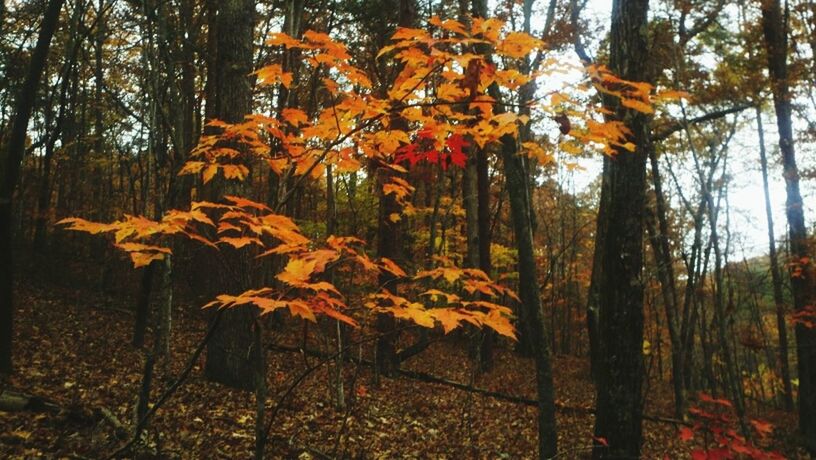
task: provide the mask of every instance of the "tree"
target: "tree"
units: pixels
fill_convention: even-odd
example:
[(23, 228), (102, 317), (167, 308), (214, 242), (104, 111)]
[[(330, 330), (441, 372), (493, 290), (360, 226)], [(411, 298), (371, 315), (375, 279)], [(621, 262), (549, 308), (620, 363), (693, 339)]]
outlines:
[[(598, 270), (599, 333), (601, 345), (601, 367), (598, 377), (595, 437), (605, 439), (605, 443), (596, 442), (592, 458), (639, 458), (642, 438), (642, 390), (644, 371), (642, 350), (643, 342), (643, 281), (641, 276), (643, 264), (643, 218), (645, 195), (646, 154), (649, 148), (650, 125), (648, 115), (628, 108), (619, 101), (607, 96), (603, 103), (615, 114), (610, 117), (623, 123), (629, 131), (627, 139), (634, 144), (634, 151), (619, 147), (614, 155), (604, 158), (604, 182), (599, 214), (603, 220), (599, 222), (596, 240), (602, 242), (602, 252), (593, 271)], [(612, 7), (609, 69), (622, 78), (632, 81), (648, 81), (649, 48), (647, 34), (649, 0), (615, 0)]]
[[(791, 264), (790, 277), (794, 309), (797, 314), (814, 315), (814, 284), (810, 245), (805, 224), (803, 204), (799, 184), (799, 173), (796, 161), (793, 133), (790, 85), (788, 78), (788, 64), (787, 11), (783, 12), (780, 0), (764, 0), (762, 4), (762, 23), (778, 131), (784, 178), (786, 186), (786, 213), (789, 230)], [(799, 392), (799, 427), (806, 447), (812, 454), (816, 454), (816, 329), (799, 322), (795, 327), (798, 362)]]
[[(215, 56), (210, 56), (215, 81), (209, 83), (213, 87), (212, 100), (207, 101), (208, 106), (212, 104), (211, 114), (215, 119), (228, 123), (241, 123), (245, 116), (251, 113), (252, 83), (250, 76), (253, 68), (253, 41), (255, 21), (255, 0), (232, 0), (209, 3), (210, 8), (218, 6), (215, 18)], [(205, 373), (209, 379), (230, 386), (249, 390), (255, 388), (254, 368), (263, 352), (253, 345), (254, 312), (248, 308), (241, 308), (226, 313), (208, 346)], [(224, 288), (229, 292), (238, 293), (248, 288), (250, 273), (246, 273), (246, 266), (238, 254), (229, 254), (224, 257), (230, 269)], [(230, 191), (222, 184), (216, 184), (211, 191), (215, 200)], [(245, 149), (240, 143), (231, 148)]]
[(15, 269), (13, 254), (12, 216), (13, 197), (19, 176), (20, 168), (24, 153), (28, 124), (34, 105), (37, 92), (46, 62), (52, 38), (57, 26), (64, 0), (50, 0), (46, 5), (37, 40), (29, 65), (27, 76), (21, 88), (10, 133), (4, 147), (0, 147), (0, 224), (0, 257), (5, 261), (0, 268), (0, 336), (0, 372), (8, 373), (12, 372), (12, 350), (14, 305), (13, 300), (13, 285)]

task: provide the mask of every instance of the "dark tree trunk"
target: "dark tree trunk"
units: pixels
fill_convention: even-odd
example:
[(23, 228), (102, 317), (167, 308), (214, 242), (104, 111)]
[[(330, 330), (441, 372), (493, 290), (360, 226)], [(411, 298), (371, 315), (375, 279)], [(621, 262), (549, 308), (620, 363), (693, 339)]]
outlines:
[[(768, 67), (772, 85), (773, 97), (779, 135), (779, 144), (782, 155), (783, 174), (786, 184), (786, 211), (789, 230), (790, 250), (793, 266), (790, 279), (795, 311), (800, 312), (813, 307), (814, 295), (813, 269), (810, 260), (811, 251), (808, 244), (802, 199), (799, 187), (799, 175), (795, 155), (792, 124), (791, 103), (787, 66), (787, 12), (783, 13), (780, 0), (764, 0), (762, 4), (762, 22), (768, 59)], [(799, 394), (799, 427), (807, 449), (816, 456), (816, 328), (809, 328), (798, 322), (795, 328), (798, 360)]]
[[(476, 154), (478, 217), (479, 268), (489, 276), (492, 276), (491, 243), (490, 224), (491, 220), (490, 211), (490, 181), (488, 171), (488, 162), (487, 153), (482, 149), (477, 149)], [(493, 353), (496, 334), (491, 330), (484, 328), (481, 332), (481, 342), (478, 348), (479, 370), (483, 372), (491, 370), (493, 366)]]
[(553, 458), (557, 453), (557, 438), (555, 414), (553, 381), (550, 357), (549, 336), (543, 317), (533, 242), (530, 204), (527, 198), (527, 172), (517, 151), (515, 139), (505, 135), (502, 139), (502, 153), (508, 193), (510, 200), (512, 220), (518, 252), (519, 294), (521, 301), (521, 329), (528, 337), (536, 365), (536, 384), (538, 400), (538, 455), (540, 459)]
[[(601, 270), (598, 281), (599, 329), (602, 344), (600, 368), (597, 390), (597, 407), (594, 433), (596, 437), (606, 439), (608, 447), (596, 443), (592, 458), (639, 458), (642, 438), (642, 392), (644, 368), (642, 348), (643, 344), (643, 284), (642, 275), (643, 255), (642, 251), (646, 156), (650, 146), (648, 116), (621, 107), (617, 101), (607, 97), (604, 104), (614, 112), (613, 118), (623, 121), (631, 133), (630, 140), (637, 146), (634, 153), (620, 148), (616, 155), (604, 158), (604, 173), (608, 181), (608, 198), (600, 204), (608, 207), (604, 215), (604, 222), (597, 225), (604, 233), (600, 265), (592, 269)], [(649, 51), (647, 42), (648, 0), (615, 0), (613, 4), (610, 38), (610, 70), (626, 80), (639, 81), (648, 80)]]
[[(400, 226), (399, 221), (395, 222), (390, 219), (391, 214), (399, 214), (401, 210), (394, 194), (383, 194), (383, 187), (395, 173), (392, 169), (385, 167), (379, 167), (375, 173), (378, 181), (379, 206), (377, 240), (377, 256), (400, 261)], [(388, 314), (378, 314), (375, 323), (376, 330), (381, 336), (376, 342), (376, 352), (377, 372), (382, 375), (393, 376), (399, 368), (400, 362), (396, 344), (398, 336), (394, 330), (396, 326), (396, 322), (393, 316)], [(397, 15), (397, 24), (402, 27), (411, 27), (415, 21), (416, 7), (414, 0), (400, 0)], [(390, 292), (396, 292), (395, 276), (382, 270), (377, 283)], [(406, 121), (399, 117), (391, 117), (390, 126), (395, 129), (407, 130), (408, 126)]]
[[(555, 411), (555, 399), (550, 350), (549, 332), (544, 322), (533, 239), (533, 221), (529, 190), (529, 173), (525, 165), (523, 156), (518, 153), (517, 139), (509, 135), (505, 135), (500, 138), (502, 159), (511, 211), (512, 225), (518, 252), (519, 296), (521, 303), (519, 307), (519, 332), (526, 337), (535, 363), (536, 373), (538, 448), (538, 458), (543, 459), (554, 458), (557, 454), (557, 435)], [(493, 84), (488, 88), (489, 94), (497, 103), (494, 107), (494, 114), (503, 112), (502, 96), (497, 85)], [(473, 5), (474, 16), (487, 18), (487, 4), (481, 0), (474, 0)], [(490, 61), (490, 50), (480, 46), (476, 49)]]
[(684, 386), (682, 358), (683, 347), (681, 343), (677, 314), (678, 304), (672, 256), (668, 236), (668, 223), (666, 215), (666, 204), (662, 184), (662, 180), (656, 152), (652, 145), (649, 152), (652, 179), (655, 191), (655, 207), (654, 212), (647, 208), (647, 225), (651, 244), (655, 258), (667, 322), (671, 344), (672, 379), (675, 403), (675, 417), (683, 418), (685, 411), (685, 390)]
[(18, 96), (10, 134), (5, 149), (0, 151), (0, 261), (0, 308), (0, 373), (11, 373), (13, 365), (12, 352), (13, 320), (14, 307), (13, 302), (13, 283), (15, 267), (13, 258), (12, 221), (13, 195), (16, 187), (25, 150), (25, 145), (28, 123), (33, 109), (40, 80), (45, 67), (52, 38), (57, 27), (60, 11), (64, 0), (50, 0), (46, 7), (37, 41), (31, 59), (27, 75)]
[[(251, 110), (251, 81), (250, 76), (253, 66), (253, 41), (255, 0), (230, 0), (217, 2), (216, 22), (215, 69), (208, 74), (216, 80), (210, 83), (212, 91), (207, 94), (215, 100), (208, 100), (208, 106), (213, 103), (212, 116), (229, 123), (240, 122)], [(236, 388), (251, 390), (255, 389), (254, 366), (260, 361), (257, 348), (253, 346), (253, 327), (255, 312), (249, 307), (240, 307), (223, 313), (220, 325), (208, 343), (205, 373), (208, 379)], [(222, 278), (233, 277), (231, 281), (220, 283), (218, 287), (236, 294), (248, 288), (247, 278), (249, 274), (245, 262), (237, 251), (221, 251), (225, 264), (231, 273), (221, 273)], [(223, 192), (224, 184), (216, 184), (211, 192), (218, 199)]]
[(761, 115), (761, 111), (758, 107), (756, 111), (759, 140), (759, 150), (762, 175), (769, 244), (769, 259), (772, 282), (773, 295), (777, 322), (779, 353), (778, 358), (783, 386), (783, 395), (785, 410), (793, 411), (793, 398), (788, 352), (787, 324), (785, 317), (785, 306), (783, 298), (783, 292), (781, 274), (779, 268), (774, 229), (774, 225), (769, 188), (767, 160), (765, 147), (764, 132)]

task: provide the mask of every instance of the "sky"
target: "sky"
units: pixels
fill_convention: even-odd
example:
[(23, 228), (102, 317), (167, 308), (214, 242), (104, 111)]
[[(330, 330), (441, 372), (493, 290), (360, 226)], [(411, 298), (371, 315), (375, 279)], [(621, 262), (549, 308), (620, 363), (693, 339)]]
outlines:
[[(741, 124), (730, 144), (728, 163), (728, 170), (730, 177), (729, 196), (732, 245), (729, 259), (734, 261), (768, 254), (768, 239), (766, 213), (759, 158), (759, 142), (757, 137), (755, 112), (750, 108), (741, 115)], [(776, 238), (778, 242), (784, 240), (787, 234), (785, 207), (786, 192), (780, 162), (775, 117), (772, 111), (763, 114), (763, 123), (765, 130), (765, 141), (769, 167), (769, 186)], [(584, 170), (575, 172), (574, 179), (578, 191), (584, 190), (595, 182), (601, 170), (602, 159), (600, 155), (577, 161)], [(611, 0), (589, 0), (583, 16), (596, 19), (600, 24), (609, 24)], [(816, 209), (813, 205), (816, 190), (805, 181), (801, 185), (807, 225), (811, 228)], [(691, 165), (684, 165), (673, 157), (673, 167), (686, 171), (678, 175), (689, 181), (681, 185), (684, 190), (695, 190)], [(813, 157), (813, 147), (797, 144), (797, 156), (801, 168), (804, 159)], [(667, 162), (661, 162), (664, 173), (664, 187), (674, 195), (675, 185), (666, 172)], [(586, 43), (587, 47), (593, 56), (598, 43)], [(712, 64), (716, 62), (717, 56), (711, 56)], [(573, 52), (569, 58), (577, 60)], [(677, 200), (672, 206), (681, 206)]]

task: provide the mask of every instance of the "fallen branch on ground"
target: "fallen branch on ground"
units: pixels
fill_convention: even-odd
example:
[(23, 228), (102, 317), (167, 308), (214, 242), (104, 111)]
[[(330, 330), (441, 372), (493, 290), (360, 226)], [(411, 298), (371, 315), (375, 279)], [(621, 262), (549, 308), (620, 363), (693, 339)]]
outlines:
[[(418, 371), (400, 369), (398, 373), (407, 378), (426, 382), (439, 384), (476, 394), (482, 395), (496, 399), (531, 406), (538, 406), (537, 400), (481, 388)], [(272, 345), (271, 349), (287, 352), (302, 353), (321, 358), (326, 358), (326, 354), (316, 350), (278, 345)], [(562, 403), (555, 402), (556, 409), (562, 412), (589, 414), (594, 414), (596, 410), (592, 407), (568, 406)], [(654, 422), (690, 426), (688, 422), (674, 418), (644, 414), (642, 419)], [(373, 366), (373, 362), (350, 356), (346, 360), (367, 366)]]

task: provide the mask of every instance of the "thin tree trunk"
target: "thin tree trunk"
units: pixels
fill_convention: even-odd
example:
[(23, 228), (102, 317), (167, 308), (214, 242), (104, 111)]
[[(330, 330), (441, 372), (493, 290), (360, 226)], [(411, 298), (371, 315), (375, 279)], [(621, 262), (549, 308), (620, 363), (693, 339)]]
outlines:
[(760, 161), (763, 180), (763, 185), (769, 244), (769, 260), (772, 282), (773, 294), (777, 323), (779, 354), (778, 358), (783, 386), (783, 395), (785, 408), (788, 412), (793, 410), (793, 397), (788, 354), (787, 324), (785, 317), (785, 306), (783, 298), (782, 281), (779, 267), (774, 230), (774, 226), (768, 180), (768, 170), (761, 110), (757, 107), (756, 111)]
[(13, 284), (15, 269), (13, 254), (12, 216), (14, 191), (16, 187), (25, 150), (25, 145), (28, 123), (32, 113), (40, 80), (46, 64), (52, 37), (57, 27), (60, 11), (64, 0), (50, 0), (46, 6), (37, 41), (31, 59), (27, 75), (20, 90), (6, 149), (0, 150), (0, 260), (4, 260), (0, 265), (0, 373), (11, 373), (13, 369), (13, 318), (14, 314), (13, 295)]
[(658, 275), (661, 285), (661, 292), (667, 319), (667, 323), (671, 345), (672, 378), (675, 406), (675, 417), (683, 418), (685, 411), (685, 390), (683, 384), (683, 373), (682, 358), (683, 348), (678, 328), (677, 310), (678, 304), (673, 263), (668, 235), (668, 223), (666, 215), (666, 206), (658, 160), (655, 148), (651, 148), (649, 152), (652, 179), (655, 191), (655, 210), (646, 209), (646, 220), (651, 244), (656, 262)]
[[(786, 209), (789, 231), (791, 261), (794, 265), (790, 273), (790, 279), (795, 311), (799, 313), (814, 314), (814, 288), (813, 271), (802, 199), (799, 187), (799, 174), (795, 156), (792, 122), (792, 111), (787, 66), (787, 11), (783, 13), (780, 0), (767, 0), (762, 3), (762, 21), (768, 60), (768, 67), (772, 85), (773, 96), (787, 197)], [(800, 322), (795, 327), (798, 361), (799, 393), (799, 427), (805, 446), (811, 454), (816, 455), (816, 328), (810, 328)]]

